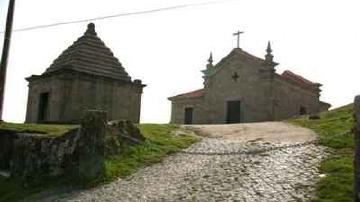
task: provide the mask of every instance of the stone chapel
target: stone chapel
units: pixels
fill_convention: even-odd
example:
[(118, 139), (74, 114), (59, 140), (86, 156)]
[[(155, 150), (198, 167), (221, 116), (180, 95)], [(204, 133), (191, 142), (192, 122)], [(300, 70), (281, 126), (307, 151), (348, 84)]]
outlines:
[(107, 111), (109, 120), (124, 119), (130, 120), (138, 123), (140, 118), (140, 110), (142, 90), (146, 85), (142, 84), (141, 80), (132, 80), (122, 65), (112, 52), (97, 35), (94, 24), (90, 22), (84, 35), (79, 38), (58, 57), (42, 75), (33, 75), (27, 78), (29, 88), (26, 118), (26, 123), (78, 123), (84, 110), (103, 110)]
[(205, 86), (201, 89), (167, 98), (172, 102), (171, 123), (184, 124), (210, 124), (239, 123), (281, 120), (300, 115), (309, 114), (313, 114), (330, 109), (330, 104), (323, 102), (319, 100), (321, 84), (310, 81), (288, 70), (285, 71), (281, 74), (276, 73), (275, 67), (279, 64), (274, 62), (270, 43), (269, 41), (266, 51), (265, 59), (259, 58), (248, 53), (238, 47), (234, 49), (218, 63), (214, 65), (211, 53), (206, 69), (202, 71)]

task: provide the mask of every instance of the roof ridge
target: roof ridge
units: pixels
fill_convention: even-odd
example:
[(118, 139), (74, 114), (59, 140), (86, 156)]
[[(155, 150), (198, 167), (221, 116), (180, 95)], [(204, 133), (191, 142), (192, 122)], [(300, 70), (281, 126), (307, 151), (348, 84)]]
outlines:
[(285, 70), (281, 75), (284, 77), (286, 77), (291, 78), (308, 85), (317, 85), (320, 83), (316, 83), (309, 80), (300, 75), (293, 72), (289, 70)]
[(266, 62), (266, 60), (259, 57), (253, 55), (247, 52), (240, 48), (234, 48), (230, 53), (221, 59), (218, 63), (213, 66), (213, 70), (210, 73), (205, 70), (204, 74), (207, 74), (204, 76), (211, 76), (215, 74), (216, 74), (217, 70), (218, 72), (220, 68), (221, 69), (222, 64), (226, 62), (227, 61), (229, 57), (231, 57), (236, 54), (240, 54), (248, 58), (255, 60), (259, 62)]
[(249, 52), (242, 50), (244, 49), (238, 48), (236, 48), (232, 51), (239, 51), (239, 52), (244, 54), (244, 55), (256, 60), (264, 62), (266, 60), (264, 59), (251, 54)]
[(191, 98), (202, 97), (204, 94), (204, 88), (203, 88), (201, 89), (200, 89), (192, 91), (185, 93), (179, 94), (175, 96), (170, 97), (168, 98), (169, 100), (173, 99), (184, 98)]

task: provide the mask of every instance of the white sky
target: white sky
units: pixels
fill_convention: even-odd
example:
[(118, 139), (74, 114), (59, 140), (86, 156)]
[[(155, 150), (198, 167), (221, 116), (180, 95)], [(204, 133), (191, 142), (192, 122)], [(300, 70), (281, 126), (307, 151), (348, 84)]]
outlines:
[[(221, 3), (205, 5), (141, 15), (121, 17), (95, 22), (98, 35), (120, 60), (133, 79), (142, 79), (147, 86), (144, 90), (141, 117), (142, 122), (164, 123), (169, 122), (171, 107), (167, 97), (181, 93), (202, 88), (202, 80), (200, 70), (204, 69), (211, 50), (216, 63), (235, 47), (236, 41), (232, 34), (239, 29), (245, 32), (241, 38), (241, 46), (245, 51), (263, 58), (268, 39), (272, 42), (274, 61), (281, 63), (277, 68), (277, 73), (288, 69), (309, 79), (323, 84), (321, 100), (331, 103), (335, 107), (352, 102), (355, 95), (360, 93), (359, 81), (360, 77), (360, 39), (359, 12), (360, 4), (359, 0), (271, 0), (226, 0)], [(15, 122), (24, 122), (27, 98), (27, 82), (23, 79), (33, 74), (41, 74), (57, 56), (84, 33), (87, 22), (44, 29), (13, 33), (8, 69), (4, 111), (4, 120)], [(199, 3), (207, 0), (100, 0), (17, 0), (14, 21), (14, 29), (62, 21), (82, 19), (191, 3)], [(0, 0), (0, 29), (4, 30), (8, 0)], [(0, 34), (1, 40), (4, 34)]]

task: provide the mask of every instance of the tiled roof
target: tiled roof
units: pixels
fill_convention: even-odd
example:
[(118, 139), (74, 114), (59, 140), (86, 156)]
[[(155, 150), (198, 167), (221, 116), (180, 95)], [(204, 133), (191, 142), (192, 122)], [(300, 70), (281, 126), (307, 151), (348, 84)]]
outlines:
[(97, 35), (95, 31), (95, 24), (90, 23), (84, 35), (79, 38), (58, 57), (45, 72), (44, 74), (53, 73), (64, 68), (71, 69), (76, 71), (94, 75), (102, 76), (125, 81), (131, 81), (131, 78), (122, 66), (118, 59), (114, 55), (112, 52)]
[(284, 78), (286, 78), (292, 80), (296, 80), (294, 81), (299, 82), (303, 84), (311, 86), (318, 85), (320, 84), (316, 83), (315, 83), (306, 79), (303, 77), (292, 72), (288, 70), (286, 70), (280, 75)]
[(186, 93), (181, 94), (171, 97), (167, 98), (170, 100), (174, 99), (189, 98), (193, 98), (202, 97), (204, 94), (204, 89), (200, 89), (198, 90), (197, 90)]

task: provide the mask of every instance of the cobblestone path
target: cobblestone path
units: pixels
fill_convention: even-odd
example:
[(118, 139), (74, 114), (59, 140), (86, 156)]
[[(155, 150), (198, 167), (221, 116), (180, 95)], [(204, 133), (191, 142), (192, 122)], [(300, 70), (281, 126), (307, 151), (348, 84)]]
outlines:
[(52, 201), (245, 201), (277, 202), (296, 201), (309, 201), (313, 195), (314, 184), (319, 177), (318, 168), (319, 163), (325, 155), (325, 149), (314, 144), (312, 138), (299, 142), (286, 142), (276, 141), (270, 142), (265, 139), (257, 139), (244, 141), (240, 138), (205, 138), (182, 152), (169, 157), (163, 162), (142, 169), (130, 177), (96, 188), (59, 196)]

